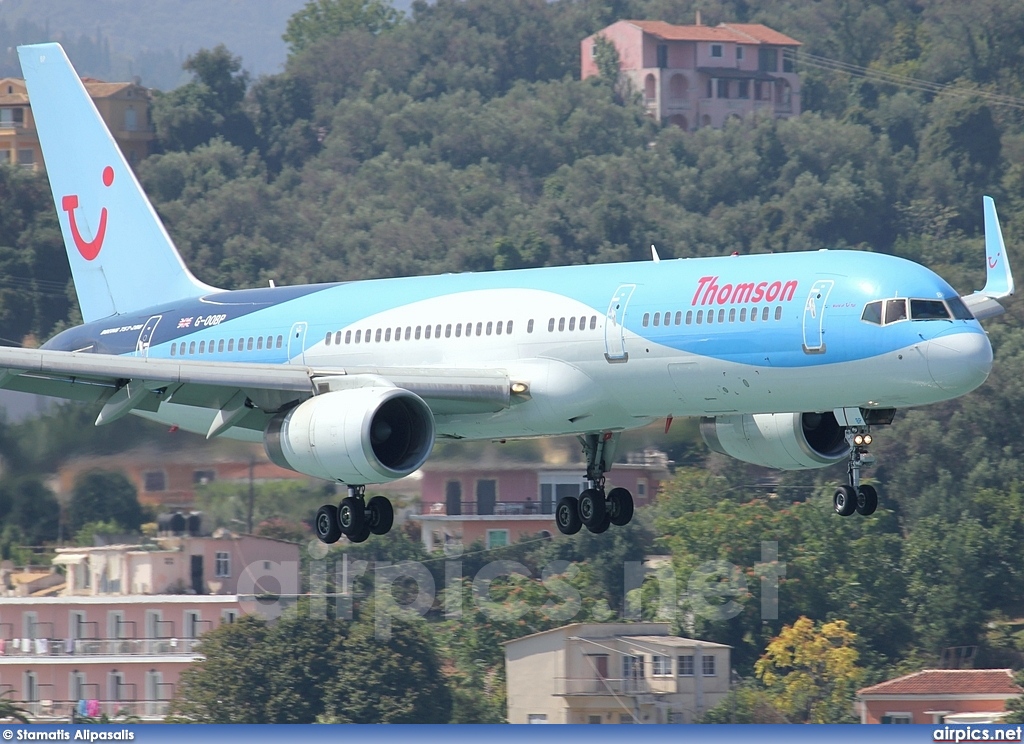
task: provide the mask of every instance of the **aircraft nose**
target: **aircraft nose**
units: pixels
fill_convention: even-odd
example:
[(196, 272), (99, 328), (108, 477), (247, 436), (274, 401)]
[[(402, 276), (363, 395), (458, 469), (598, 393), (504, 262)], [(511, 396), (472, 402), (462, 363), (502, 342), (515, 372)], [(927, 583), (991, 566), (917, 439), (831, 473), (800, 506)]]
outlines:
[(992, 368), (993, 354), (987, 335), (978, 332), (957, 330), (945, 332), (927, 342), (927, 360), (929, 372), (936, 385), (944, 391), (966, 393), (980, 386), (986, 379)]

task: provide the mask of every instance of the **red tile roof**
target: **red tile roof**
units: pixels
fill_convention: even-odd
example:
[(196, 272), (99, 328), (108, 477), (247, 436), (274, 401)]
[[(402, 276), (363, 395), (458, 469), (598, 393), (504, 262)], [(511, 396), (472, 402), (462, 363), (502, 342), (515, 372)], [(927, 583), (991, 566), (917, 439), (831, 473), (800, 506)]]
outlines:
[(645, 21), (631, 20), (626, 22), (641, 28), (644, 32), (665, 40), (674, 41), (698, 41), (748, 43), (799, 46), (801, 43), (762, 24), (722, 24), (718, 26), (688, 25), (675, 25), (660, 21)]
[(978, 670), (925, 670), (891, 680), (859, 690), (858, 696), (881, 695), (976, 695), (980, 694), (1001, 695), (1018, 695), (1024, 692), (1022, 688), (1013, 683), (1011, 669), (980, 669)]

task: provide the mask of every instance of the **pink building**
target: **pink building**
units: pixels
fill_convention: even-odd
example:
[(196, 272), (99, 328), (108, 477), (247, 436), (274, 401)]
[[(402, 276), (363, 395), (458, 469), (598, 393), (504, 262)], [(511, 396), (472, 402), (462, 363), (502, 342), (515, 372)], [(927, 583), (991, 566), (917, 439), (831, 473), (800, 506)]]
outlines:
[(1012, 669), (930, 669), (897, 678), (858, 691), (856, 704), (862, 723), (930, 724), (955, 723), (998, 723), (1005, 715), (1005, 702), (1024, 693), (1013, 681)]
[[(479, 541), (489, 548), (511, 544), (524, 537), (539, 534), (560, 535), (554, 521), (554, 508), (559, 498), (568, 495), (577, 496), (586, 486), (583, 465), (553, 465), (505, 461), (492, 463), (431, 462), (422, 472), (422, 514), (409, 518), (420, 523), (423, 544), (429, 552), (448, 543), (470, 544)], [(607, 476), (607, 489), (620, 486), (631, 491), (637, 508), (650, 503), (656, 494), (660, 483), (668, 477), (667, 458), (661, 453), (649, 453), (638, 462), (616, 464)]]
[(581, 41), (581, 75), (583, 79), (598, 74), (595, 40), (599, 35), (613, 43), (619, 54), (622, 73), (643, 96), (644, 104), (651, 115), (689, 130), (704, 126), (721, 127), (729, 117), (744, 117), (755, 114), (783, 118), (800, 115), (800, 78), (795, 72), (792, 55), (801, 43), (762, 24), (723, 24), (713, 27), (699, 25), (674, 25), (659, 21), (639, 21), (621, 20)]
[(157, 544), (59, 549), (53, 564), (66, 570), (66, 580), (57, 584), (46, 576), (0, 597), (0, 693), (11, 693), (38, 721), (71, 719), (72, 715), (116, 715), (123, 711), (147, 721), (163, 719), (182, 671), (198, 657), (195, 651), (198, 638), (205, 632), (248, 613), (276, 617), (299, 593), (299, 545), (277, 540), (222, 532), (213, 537), (158, 538)]

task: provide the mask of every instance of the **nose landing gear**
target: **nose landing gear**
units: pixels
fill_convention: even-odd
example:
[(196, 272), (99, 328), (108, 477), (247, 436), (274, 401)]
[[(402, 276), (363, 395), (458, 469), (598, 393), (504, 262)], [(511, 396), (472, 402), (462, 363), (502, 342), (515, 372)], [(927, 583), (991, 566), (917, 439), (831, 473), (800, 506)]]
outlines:
[(618, 433), (607, 432), (599, 434), (589, 434), (579, 437), (587, 460), (587, 474), (588, 487), (577, 497), (567, 496), (560, 499), (555, 510), (556, 524), (560, 532), (567, 535), (576, 534), (584, 525), (592, 533), (599, 534), (608, 530), (611, 525), (624, 526), (631, 521), (634, 509), (632, 494), (625, 488), (614, 488), (606, 494), (604, 473), (611, 469), (618, 438)]
[(861, 468), (874, 464), (874, 457), (868, 452), (867, 447), (873, 441), (867, 427), (851, 427), (846, 429), (846, 438), (851, 447), (848, 469), (848, 485), (840, 485), (835, 491), (833, 497), (834, 510), (841, 516), (848, 516), (856, 512), (864, 516), (874, 513), (878, 504), (878, 495), (875, 488), (867, 484), (861, 485)]

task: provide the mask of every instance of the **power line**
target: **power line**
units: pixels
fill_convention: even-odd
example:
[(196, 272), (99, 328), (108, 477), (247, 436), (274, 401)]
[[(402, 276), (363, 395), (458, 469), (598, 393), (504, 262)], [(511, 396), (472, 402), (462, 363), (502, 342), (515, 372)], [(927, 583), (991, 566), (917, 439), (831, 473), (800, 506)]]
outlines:
[(924, 93), (950, 95), (965, 97), (978, 97), (991, 104), (1024, 110), (1024, 99), (1014, 96), (989, 92), (978, 87), (938, 83), (857, 65), (804, 52), (795, 53), (786, 50), (787, 58), (797, 61), (804, 66), (832, 72), (838, 72)]

